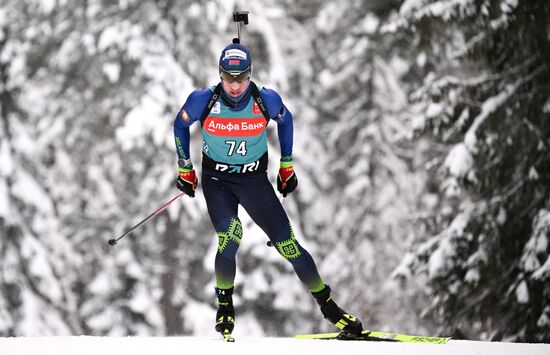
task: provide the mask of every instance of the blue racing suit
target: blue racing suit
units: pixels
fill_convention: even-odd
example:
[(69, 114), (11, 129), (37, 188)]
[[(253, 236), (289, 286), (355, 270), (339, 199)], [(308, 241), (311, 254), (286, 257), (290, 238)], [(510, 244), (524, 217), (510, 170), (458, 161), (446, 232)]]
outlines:
[(299, 278), (312, 293), (324, 290), (324, 283), (319, 275), (315, 264), (310, 254), (298, 243), (286, 214), (267, 176), (267, 124), (272, 120), (277, 123), (281, 155), (285, 160), (291, 158), (292, 152), (293, 131), (292, 114), (283, 103), (279, 94), (273, 90), (261, 88), (259, 92), (269, 115), (267, 120), (251, 93), (252, 81), (245, 94), (236, 102), (222, 90), (220, 95), (213, 105), (208, 115), (201, 120), (204, 111), (212, 96), (215, 87), (197, 90), (191, 93), (175, 118), (174, 131), (178, 159), (190, 162), (189, 146), (190, 142), (189, 128), (195, 121), (200, 121), (203, 140), (202, 179), (202, 186), (210, 217), (219, 239), (215, 264), (216, 286), (221, 289), (233, 288), (236, 269), (235, 257), (243, 234), (242, 225), (237, 215), (239, 203), (244, 208), (253, 220), (267, 235), (280, 254), (291, 263)]

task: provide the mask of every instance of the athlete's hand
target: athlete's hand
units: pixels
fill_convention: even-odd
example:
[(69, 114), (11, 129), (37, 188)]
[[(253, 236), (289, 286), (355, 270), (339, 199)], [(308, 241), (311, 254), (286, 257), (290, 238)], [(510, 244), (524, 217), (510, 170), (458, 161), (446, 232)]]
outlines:
[(177, 188), (191, 197), (194, 197), (196, 188), (197, 188), (198, 182), (195, 171), (192, 166), (189, 164), (183, 167), (180, 166), (183, 165), (179, 162), (180, 167), (178, 169), (179, 172), (176, 184)]
[(280, 161), (280, 167), (279, 172), (277, 178), (277, 190), (285, 197), (290, 193), (294, 191), (298, 184), (297, 178), (293, 168), (293, 163), (291, 159), (288, 161)]

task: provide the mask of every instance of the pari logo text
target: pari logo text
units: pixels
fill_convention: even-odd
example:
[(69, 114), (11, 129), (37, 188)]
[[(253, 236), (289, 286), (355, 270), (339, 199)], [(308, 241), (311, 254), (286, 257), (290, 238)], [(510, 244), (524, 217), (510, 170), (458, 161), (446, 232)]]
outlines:
[(203, 128), (210, 134), (218, 136), (255, 136), (260, 134), (266, 129), (266, 121), (263, 117), (247, 118), (226, 118), (209, 116), (205, 121)]
[(216, 163), (215, 170), (230, 173), (247, 173), (257, 171), (260, 165), (260, 161), (258, 160), (253, 162), (245, 164), (235, 164), (235, 165), (220, 163)]

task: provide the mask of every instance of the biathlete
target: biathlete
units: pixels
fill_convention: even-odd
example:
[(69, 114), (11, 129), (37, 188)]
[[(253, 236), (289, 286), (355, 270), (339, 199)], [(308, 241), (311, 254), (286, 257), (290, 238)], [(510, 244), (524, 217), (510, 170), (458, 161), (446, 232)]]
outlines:
[(323, 316), (347, 334), (359, 334), (362, 330), (361, 322), (354, 316), (340, 308), (331, 297), (331, 288), (324, 283), (310, 254), (299, 244), (288, 218), (266, 174), (268, 164), (267, 125), (271, 120), (277, 124), (281, 155), (276, 189), (284, 196), (294, 191), (298, 183), (292, 160), (293, 130), (292, 115), (276, 91), (266, 88), (258, 88), (251, 78), (252, 73), (251, 56), (248, 48), (234, 38), (233, 43), (224, 48), (219, 59), (220, 83), (210, 88), (196, 90), (191, 93), (175, 118), (174, 131), (178, 161), (177, 187), (188, 195), (194, 197), (198, 181), (190, 156), (190, 126), (196, 122), (200, 122), (203, 140), (202, 155), (202, 187), (209, 215), (218, 237), (218, 249), (215, 259), (215, 289), (218, 300), (215, 329), (222, 334), (231, 334), (234, 328), (235, 314), (232, 298), (236, 268), (236, 254), (243, 235), (243, 229), (237, 213), (240, 204), (254, 221), (266, 234), (281, 256), (291, 263), (298, 277), (318, 302)]

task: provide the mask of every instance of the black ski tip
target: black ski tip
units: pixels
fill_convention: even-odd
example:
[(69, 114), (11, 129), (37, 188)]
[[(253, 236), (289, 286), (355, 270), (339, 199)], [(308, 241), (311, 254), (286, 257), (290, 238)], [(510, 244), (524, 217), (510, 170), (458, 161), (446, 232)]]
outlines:
[(118, 242), (114, 239), (110, 239), (108, 242), (109, 245), (112, 246), (116, 245), (117, 243)]

